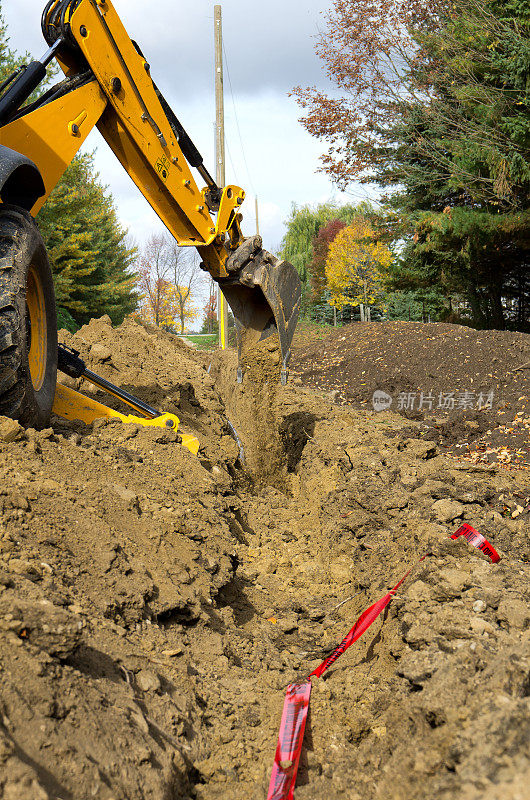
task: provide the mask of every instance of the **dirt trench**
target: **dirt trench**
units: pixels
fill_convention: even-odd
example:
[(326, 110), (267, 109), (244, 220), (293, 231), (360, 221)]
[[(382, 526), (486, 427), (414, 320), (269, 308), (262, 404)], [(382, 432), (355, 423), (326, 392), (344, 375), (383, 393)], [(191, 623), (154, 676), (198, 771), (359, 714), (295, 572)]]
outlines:
[[(236, 386), (234, 355), (214, 361), (168, 335), (130, 321), (115, 330), (104, 317), (64, 340), (78, 348), (93, 370), (181, 418), (183, 429), (202, 440), (198, 459), (180, 446), (173, 432), (98, 422), (91, 427), (55, 419), (48, 431), (23, 430), (9, 420), (0, 420), (0, 798), (7, 800), (240, 800), (266, 796), (286, 684), (306, 674), (342, 639), (360, 612), (386, 592), (425, 551), (432, 553), (413, 573), (382, 619), (315, 685), (296, 800), (424, 800), (524, 800), (529, 780), (530, 641), (528, 513), (530, 482), (527, 472), (459, 462), (440, 453), (437, 444), (420, 436), (419, 424), (394, 415), (335, 405), (321, 393), (299, 387)], [(447, 535), (466, 520), (488, 537), (503, 557), (496, 566), (462, 541), (451, 542)], [(256, 398), (271, 400), (268, 408), (256, 408)], [(264, 462), (261, 443), (273, 443)], [(264, 359), (275, 359), (273, 346)]]

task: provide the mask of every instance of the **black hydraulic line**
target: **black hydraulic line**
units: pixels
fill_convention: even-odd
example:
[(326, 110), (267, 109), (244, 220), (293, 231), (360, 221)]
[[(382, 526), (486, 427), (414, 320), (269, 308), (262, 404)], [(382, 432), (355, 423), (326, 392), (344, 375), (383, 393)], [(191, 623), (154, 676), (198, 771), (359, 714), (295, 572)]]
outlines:
[[(170, 125), (176, 137), (180, 147), (189, 164), (193, 167), (198, 169), (203, 167), (203, 157), (178, 119), (163, 95), (153, 81), (155, 91)], [(209, 185), (215, 185), (215, 181), (208, 175), (208, 179), (204, 176)], [(204, 170), (207, 175), (208, 173)]]
[(58, 31), (56, 27), (55, 31), (55, 37), (50, 36), (50, 25), (48, 21), (48, 16), (50, 11), (56, 0), (49, 0), (45, 7), (42, 14), (41, 23), (41, 29), (47, 43), (51, 46), (58, 36)]
[(214, 213), (219, 210), (222, 194), (222, 189), (219, 188), (214, 180), (205, 167), (202, 156), (181, 123), (156, 85), (153, 80), (153, 86), (163, 110), (177, 140), (184, 156), (188, 162), (192, 167), (196, 168), (208, 186), (208, 190), (206, 198), (209, 209)]
[[(202, 167), (205, 173), (203, 176), (209, 186), (215, 186), (215, 182), (203, 166), (203, 158), (183, 126), (176, 116), (171, 107), (153, 80), (153, 87), (169, 123), (176, 137), (180, 147), (189, 164), (193, 167), (198, 169)], [(140, 47), (136, 41), (132, 40), (132, 43), (139, 55), (146, 61), (146, 59)], [(146, 67), (149, 74), (149, 66), (146, 62)]]
[[(217, 186), (216, 182), (205, 167), (203, 157), (180, 121), (158, 87), (153, 80), (153, 87), (172, 130), (186, 159), (190, 165), (198, 170), (210, 190), (211, 204), (212, 208), (209, 210), (218, 211), (222, 194), (222, 190)], [(145, 57), (140, 47), (136, 41), (132, 40), (132, 43), (138, 53), (145, 61)], [(146, 61), (147, 72), (149, 72), (149, 66)]]
[(23, 72), (0, 100), (0, 124), (3, 125), (7, 124), (22, 105), (26, 101), (45, 78), (47, 71), (45, 66), (41, 63), (37, 61), (29, 64)]
[(90, 370), (85, 369), (83, 376), (84, 378), (100, 388), (104, 391), (120, 400), (138, 412), (151, 419), (161, 416), (159, 411), (127, 392), (107, 381)]
[(58, 0), (57, 4), (54, 0), (50, 0), (44, 10), (41, 22), (41, 27), (46, 40), (51, 45), (60, 36), (64, 36), (64, 30), (61, 29), (61, 15), (64, 8), (70, 0)]
[(120, 400), (149, 419), (153, 419), (161, 416), (160, 412), (156, 409), (98, 375), (87, 368), (85, 363), (80, 357), (78, 351), (59, 345), (58, 352), (58, 369), (73, 379), (84, 378), (109, 394)]
[(70, 93), (91, 81), (96, 80), (93, 73), (90, 71), (72, 78), (66, 79), (52, 87), (31, 104), (27, 104), (17, 113), (11, 117), (10, 122), (12, 122)]
[(41, 22), (41, 28), (45, 39), (51, 47), (58, 38), (63, 39), (64, 49), (76, 53), (77, 58), (81, 61), (83, 68), (86, 68), (87, 64), (78, 47), (76, 40), (72, 33), (70, 23), (65, 21), (68, 13), (70, 20), (80, 1), (80, 0), (49, 0), (43, 12)]

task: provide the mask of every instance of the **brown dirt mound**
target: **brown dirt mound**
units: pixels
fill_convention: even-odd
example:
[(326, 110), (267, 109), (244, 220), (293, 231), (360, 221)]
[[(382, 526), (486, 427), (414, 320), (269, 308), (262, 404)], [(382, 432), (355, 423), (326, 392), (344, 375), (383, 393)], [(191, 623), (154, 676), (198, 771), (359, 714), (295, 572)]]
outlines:
[(333, 331), (322, 340), (305, 346), (301, 343), (294, 352), (293, 375), (306, 385), (321, 391), (331, 392), (336, 402), (353, 404), (362, 408), (371, 408), (375, 391), (385, 392), (391, 402), (390, 407), (406, 418), (424, 421), (424, 435), (449, 449), (453, 454), (473, 461), (511, 463), (530, 468), (529, 432), (530, 428), (530, 335), (496, 331), (478, 331), (460, 326), (436, 323), (383, 322), (370, 324), (354, 323)]
[[(310, 389), (277, 389), (274, 410), (284, 454), (282, 485), (269, 486), (244, 472), (225, 402), (226, 367), (217, 365), (218, 383), (206, 371), (211, 363), (170, 336), (129, 322), (114, 331), (105, 319), (94, 322), (69, 341), (87, 357), (92, 368), (163, 409), (175, 411), (205, 444), (198, 460), (176, 443), (174, 433), (101, 422), (89, 427), (54, 419), (52, 428), (37, 433), (0, 418), (0, 798), (7, 800), (265, 800), (286, 683), (307, 674), (342, 638), (358, 614), (387, 590), (426, 549), (434, 555), (415, 570), (387, 615), (335, 665), (327, 678), (316, 682), (296, 799), (309, 800), (425, 800), (521, 800), (530, 779), (529, 737), (530, 552), (527, 533), (530, 484), (527, 474), (491, 466), (456, 464), (421, 436), (421, 422), (411, 421), (405, 434), (401, 416), (338, 406)], [(464, 519), (480, 529), (503, 555), (496, 567), (462, 541), (449, 542), (447, 536)], [(253, 439), (233, 419), (245, 448)]]
[[(206, 368), (211, 362), (208, 356), (185, 345), (179, 338), (148, 325), (129, 319), (118, 329), (112, 328), (110, 318), (104, 317), (85, 326), (74, 336), (64, 331), (60, 332), (60, 342), (78, 350), (91, 370), (155, 407), (179, 417), (183, 431), (197, 436), (201, 442), (201, 456), (214, 462), (228, 455), (228, 463), (238, 452), (226, 419), (222, 415), (224, 407), (219, 392)], [(88, 394), (103, 403), (129, 414), (129, 409), (84, 380), (74, 381), (63, 376), (63, 382)]]

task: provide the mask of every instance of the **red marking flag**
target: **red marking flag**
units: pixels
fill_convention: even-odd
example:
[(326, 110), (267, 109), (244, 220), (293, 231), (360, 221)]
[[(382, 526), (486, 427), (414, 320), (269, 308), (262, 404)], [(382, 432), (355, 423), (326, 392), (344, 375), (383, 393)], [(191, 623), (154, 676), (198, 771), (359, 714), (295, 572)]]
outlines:
[[(364, 634), (380, 615), (384, 611), (391, 601), (396, 592), (410, 574), (412, 570), (412, 567), (406, 574), (390, 591), (390, 592), (362, 613), (355, 623), (353, 627), (342, 642), (330, 656), (311, 673), (310, 677), (314, 676), (320, 678), (339, 657), (356, 641)], [(423, 556), (419, 561), (423, 561), (428, 556)]]
[(311, 690), (311, 683), (309, 679), (299, 684), (291, 684), (287, 689), (284, 705), (276, 754), (268, 793), (267, 800), (293, 800), (294, 792), (309, 706)]
[[(343, 653), (368, 630), (390, 603), (396, 592), (412, 572), (412, 567), (395, 586), (382, 598), (361, 614), (350, 631), (338, 647), (310, 674), (309, 678), (300, 683), (292, 684), (288, 687), (284, 705), (278, 742), (267, 800), (293, 800), (295, 786), (309, 706), (311, 691), (311, 677), (321, 677)], [(495, 563), (500, 560), (500, 556), (490, 543), (477, 531), (469, 525), (463, 524), (450, 538), (455, 540), (462, 536), (473, 546), (480, 550)], [(424, 555), (417, 563), (424, 561), (429, 555)]]

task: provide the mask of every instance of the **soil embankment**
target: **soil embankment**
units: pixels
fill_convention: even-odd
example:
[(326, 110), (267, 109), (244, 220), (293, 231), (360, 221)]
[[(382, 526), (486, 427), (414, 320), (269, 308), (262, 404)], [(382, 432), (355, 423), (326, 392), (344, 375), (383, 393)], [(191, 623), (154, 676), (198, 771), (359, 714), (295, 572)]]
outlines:
[[(315, 686), (296, 800), (425, 800), (521, 800), (530, 781), (529, 546), (530, 474), (509, 464), (475, 464), (446, 456), (435, 440), (425, 438), (424, 421), (337, 404), (313, 389), (297, 386), (268, 388), (266, 364), (258, 368), (257, 379), (235, 387), (234, 361), (214, 363), (170, 336), (129, 321), (114, 331), (105, 319), (92, 322), (67, 342), (80, 350), (93, 370), (181, 419), (183, 429), (202, 440), (198, 460), (179, 445), (173, 432), (109, 423), (90, 426), (53, 419), (51, 428), (37, 433), (0, 419), (0, 797), (10, 800), (240, 800), (265, 798), (286, 684), (308, 673), (345, 634), (359, 613), (385, 592), (427, 549), (434, 555), (415, 569), (389, 611)], [(448, 536), (464, 520), (490, 538), (503, 557), (497, 566), (462, 541), (450, 542)], [(255, 443), (267, 439), (273, 416), (255, 419), (256, 401), (270, 404), (281, 444), (264, 464)], [(246, 469), (230, 425), (235, 427), (245, 449)]]
[(294, 354), (293, 375), (295, 382), (332, 394), (335, 401), (369, 409), (373, 408), (374, 392), (386, 394), (387, 406), (404, 417), (421, 422), (421, 435), (438, 443), (445, 451), (477, 463), (514, 464), (530, 468), (530, 335), (501, 331), (478, 331), (457, 325), (437, 323), (385, 322), (372, 324), (354, 323), (334, 330), (318, 340), (307, 343), (302, 339)]

